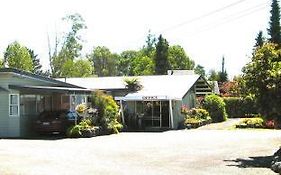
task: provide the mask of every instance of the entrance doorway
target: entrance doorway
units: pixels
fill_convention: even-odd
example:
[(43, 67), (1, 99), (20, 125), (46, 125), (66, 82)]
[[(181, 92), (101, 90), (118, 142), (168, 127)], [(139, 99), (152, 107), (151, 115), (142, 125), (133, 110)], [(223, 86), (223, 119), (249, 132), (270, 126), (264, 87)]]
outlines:
[(144, 101), (143, 104), (142, 125), (146, 128), (168, 128), (169, 126), (169, 102), (167, 101)]

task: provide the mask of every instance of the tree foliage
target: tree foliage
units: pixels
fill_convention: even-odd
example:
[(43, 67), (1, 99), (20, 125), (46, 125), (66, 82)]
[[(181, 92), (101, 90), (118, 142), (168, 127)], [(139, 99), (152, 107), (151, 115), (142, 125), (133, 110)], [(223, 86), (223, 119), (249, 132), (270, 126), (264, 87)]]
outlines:
[(41, 71), (42, 65), (40, 63), (40, 59), (36, 57), (38, 57), (38, 54), (35, 54), (34, 50), (30, 49), (27, 48), (32, 60), (33, 66), (33, 68), (32, 72), (36, 74), (42, 75), (43, 73), (42, 69)]
[(175, 46), (170, 46), (168, 51), (169, 51), (168, 59), (172, 70), (193, 70), (195, 65), (194, 61), (189, 58), (186, 54), (184, 50), (181, 46), (177, 45), (173, 45)]
[(69, 59), (65, 63), (62, 67), (62, 77), (88, 77), (92, 75), (92, 67), (91, 62), (85, 59), (81, 59), (75, 60), (73, 61)]
[(278, 0), (272, 0), (271, 9), (270, 13), (271, 13), (269, 24), (268, 33), (270, 37), (270, 42), (274, 43), (280, 46), (281, 44), (281, 34), (280, 17), (280, 8)]
[(51, 68), (52, 73), (53, 77), (60, 77), (67, 74), (67, 73), (61, 71), (65, 70), (67, 70), (62, 68), (66, 66), (63, 64), (67, 64), (67, 68), (70, 64), (75, 64), (70, 62), (79, 57), (82, 49), (82, 39), (80, 34), (78, 33), (82, 30), (87, 28), (85, 24), (85, 22), (81, 15), (77, 14), (68, 15), (62, 19), (65, 21), (70, 25), (70, 27), (69, 31), (65, 34), (61, 40), (62, 40), (62, 44), (60, 46), (59, 40), (56, 36), (54, 50), (52, 53), (51, 47), (49, 42), (49, 56)]
[(162, 75), (167, 74), (167, 70), (171, 69), (170, 68), (170, 66), (168, 58), (168, 53), (169, 45), (167, 40), (160, 35), (158, 39), (158, 41), (156, 45), (156, 51), (154, 59), (155, 65), (155, 74), (158, 75)]
[(4, 67), (4, 62), (1, 58), (0, 61), (0, 68)]
[(209, 81), (218, 81), (219, 80), (219, 76), (218, 72), (213, 69), (211, 70), (210, 70), (208, 78)]
[(32, 72), (34, 68), (33, 66), (32, 59), (26, 47), (21, 45), (17, 42), (16, 41), (8, 45), (4, 54), (4, 64), (11, 68), (14, 68)]
[(225, 58), (223, 55), (222, 59), (222, 63), (221, 70), (222, 71), (218, 72), (218, 82), (223, 83), (227, 81), (228, 81), (228, 76), (227, 72), (225, 68)]
[(262, 47), (265, 41), (265, 37), (263, 36), (263, 32), (261, 31), (260, 30), (255, 40), (256, 42), (254, 46), (254, 48)]
[(194, 71), (195, 73), (205, 77), (206, 75), (206, 73), (204, 67), (198, 64), (197, 66), (196, 64), (196, 68), (195, 66)]
[(151, 57), (153, 57), (155, 51), (155, 47), (157, 39), (156, 40), (155, 35), (151, 34), (151, 33), (150, 29), (149, 32), (147, 36), (146, 43), (146, 45), (144, 45), (142, 51), (143, 49), (144, 56)]
[(131, 66), (132, 71), (132, 75), (153, 75), (154, 73), (154, 63), (152, 59), (146, 56), (141, 56), (143, 57), (138, 57), (134, 59)]
[(117, 71), (118, 55), (116, 54), (112, 54), (108, 48), (104, 46), (99, 46), (95, 48), (94, 48), (92, 52), (88, 57), (93, 63), (94, 67), (94, 71), (96, 75), (101, 76), (113, 76), (117, 75)]
[(133, 67), (132, 69), (132, 63), (134, 60), (134, 59), (138, 57), (139, 53), (137, 51), (133, 50), (126, 50), (128, 51), (123, 51), (120, 55), (117, 66), (117, 69), (118, 75), (124, 76), (133, 75), (132, 71)]
[(256, 98), (262, 113), (263, 114), (269, 117), (273, 115), (277, 115), (281, 116), (281, 107), (280, 109), (281, 100), (281, 51), (276, 44), (269, 43), (265, 43), (262, 47), (257, 49), (253, 55), (251, 62), (246, 65), (243, 69), (244, 74), (243, 77), (245, 80), (246, 86), (250, 93), (254, 94)]

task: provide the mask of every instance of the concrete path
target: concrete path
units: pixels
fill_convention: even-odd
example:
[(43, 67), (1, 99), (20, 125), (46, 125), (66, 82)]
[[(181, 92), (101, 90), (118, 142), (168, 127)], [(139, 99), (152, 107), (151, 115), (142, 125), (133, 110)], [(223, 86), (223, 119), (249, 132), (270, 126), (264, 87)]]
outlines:
[(239, 123), (242, 119), (240, 118), (234, 118), (230, 119), (226, 120), (228, 121), (218, 123), (214, 123), (200, 127), (200, 128), (197, 129), (199, 130), (224, 130), (231, 129), (235, 128), (235, 125)]
[(76, 175), (80, 174), (87, 175), (184, 175), (253, 175), (274, 175), (275, 173), (268, 168), (272, 154), (278, 149), (281, 144), (281, 131), (277, 130), (199, 130), (189, 130), (171, 131), (160, 133), (123, 133), (116, 135), (104, 136), (86, 139), (33, 140), (5, 139), (0, 139), (0, 175)]

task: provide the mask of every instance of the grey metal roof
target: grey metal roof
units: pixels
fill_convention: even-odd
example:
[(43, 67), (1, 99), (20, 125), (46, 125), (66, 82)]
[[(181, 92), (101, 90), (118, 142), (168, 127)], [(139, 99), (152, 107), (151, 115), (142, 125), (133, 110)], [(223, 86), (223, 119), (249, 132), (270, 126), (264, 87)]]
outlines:
[(75, 78), (59, 79), (57, 80), (65, 81), (72, 84), (79, 85), (86, 88), (95, 90), (96, 89), (108, 90), (119, 89), (125, 89), (124, 79), (129, 78), (139, 78), (140, 83), (144, 88), (139, 91), (134, 93), (130, 93), (126, 96), (128, 100), (129, 99), (141, 99), (146, 96), (157, 96), (158, 98), (173, 99), (182, 99), (183, 97), (190, 89), (196, 82), (200, 76), (195, 74), (191, 75), (165, 75), (147, 76), (125, 77), (103, 77), (81, 78)]

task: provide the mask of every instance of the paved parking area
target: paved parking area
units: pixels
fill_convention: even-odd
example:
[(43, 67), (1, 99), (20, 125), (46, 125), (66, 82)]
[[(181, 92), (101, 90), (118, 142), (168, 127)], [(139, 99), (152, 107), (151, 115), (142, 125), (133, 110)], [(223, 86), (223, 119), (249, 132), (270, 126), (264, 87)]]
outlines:
[(276, 174), (268, 168), (270, 157), (281, 145), (281, 131), (273, 130), (182, 130), (178, 131), (171, 131), (160, 133), (122, 133), (117, 135), (103, 136), (93, 138), (73, 139), (39, 140), (0, 139), (0, 175), (75, 175), (79, 174), (88, 175), (117, 175), (139, 175), (143, 174), (148, 175), (172, 175), (181, 174), (200, 175), (204, 174), (223, 175), (227, 174), (240, 175), (267, 175)]

